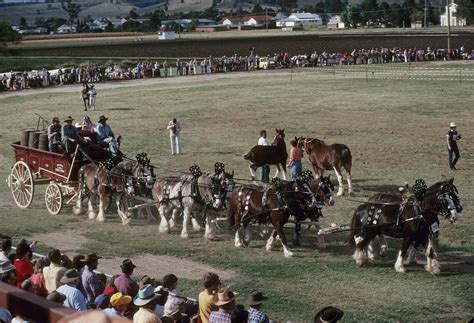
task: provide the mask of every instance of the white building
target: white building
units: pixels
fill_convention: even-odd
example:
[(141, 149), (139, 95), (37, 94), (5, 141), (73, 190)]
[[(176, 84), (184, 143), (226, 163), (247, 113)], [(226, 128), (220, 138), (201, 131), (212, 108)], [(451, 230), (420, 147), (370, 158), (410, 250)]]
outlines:
[(76, 31), (76, 27), (68, 24), (64, 24), (57, 28), (57, 33), (63, 34), (66, 33), (75, 33)]
[(277, 27), (308, 28), (312, 28), (322, 26), (323, 22), (321, 16), (312, 13), (300, 12), (292, 13), (288, 18), (277, 21), (276, 24)]
[(161, 40), (174, 40), (176, 37), (176, 35), (174, 31), (160, 31), (156, 34), (158, 34), (158, 39)]
[[(449, 11), (450, 17), (450, 26), (466, 26), (466, 19), (464, 18), (457, 17), (456, 13), (457, 11), (457, 7), (458, 5), (453, 2), (451, 2), (449, 6), (450, 12)], [(447, 16), (447, 6), (445, 6), (445, 13), (441, 15), (440, 16), (440, 25), (443, 26), (448, 26), (447, 21), (448, 23)]]
[(340, 15), (335, 15), (331, 17), (330, 16), (329, 22), (328, 20), (327, 27), (330, 29), (344, 29), (345, 27), (344, 21), (343, 23)]

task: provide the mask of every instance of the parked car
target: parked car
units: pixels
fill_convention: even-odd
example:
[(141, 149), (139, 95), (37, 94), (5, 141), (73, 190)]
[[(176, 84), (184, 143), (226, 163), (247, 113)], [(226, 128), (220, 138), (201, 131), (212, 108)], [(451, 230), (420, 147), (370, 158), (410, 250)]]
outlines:
[(261, 69), (271, 69), (276, 67), (276, 63), (274, 59), (272, 58), (265, 57), (261, 57), (259, 60), (258, 68)]

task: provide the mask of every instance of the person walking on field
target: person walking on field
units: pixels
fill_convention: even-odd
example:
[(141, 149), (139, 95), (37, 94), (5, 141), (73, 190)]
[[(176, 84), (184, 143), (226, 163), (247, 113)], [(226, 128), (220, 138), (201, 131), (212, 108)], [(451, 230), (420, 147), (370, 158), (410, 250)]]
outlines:
[(180, 122), (175, 118), (173, 118), (169, 123), (167, 127), (167, 128), (170, 132), (170, 136), (171, 150), (172, 155), (179, 154), (181, 153), (180, 140), (180, 133), (182, 130), (182, 126)]
[(303, 156), (303, 151), (298, 147), (297, 146), (297, 141), (293, 139), (293, 140), (290, 141), (292, 148), (291, 146), (290, 153), (290, 159), (288, 164), (287, 167), (291, 167), (291, 175), (293, 180), (297, 180), (300, 179), (301, 175), (302, 168), (302, 164), (301, 160)]
[(87, 111), (88, 108), (90, 108), (89, 95), (89, 87), (87, 83), (85, 83), (83, 84), (83, 88), (81, 91), (81, 99), (83, 100), (84, 106), (84, 111)]
[[(269, 181), (270, 167), (269, 165), (265, 165), (261, 167), (261, 181), (265, 183), (268, 183)], [(266, 130), (261, 130), (260, 133), (260, 137), (258, 141), (258, 145), (269, 146), (270, 146), (270, 144), (267, 139), (267, 135)]]
[[(456, 125), (453, 121), (450, 124), (450, 129), (446, 136), (447, 137), (448, 159), (448, 165), (451, 170), (458, 170), (455, 166), (460, 157), (460, 154), (459, 149), (457, 143), (458, 140), (462, 138), (460, 134), (458, 134)], [(454, 154), (454, 158), (453, 160), (453, 156)]]
[(89, 106), (94, 112), (96, 109), (96, 98), (97, 92), (93, 83), (90, 87), (89, 92), (88, 91), (90, 101)]

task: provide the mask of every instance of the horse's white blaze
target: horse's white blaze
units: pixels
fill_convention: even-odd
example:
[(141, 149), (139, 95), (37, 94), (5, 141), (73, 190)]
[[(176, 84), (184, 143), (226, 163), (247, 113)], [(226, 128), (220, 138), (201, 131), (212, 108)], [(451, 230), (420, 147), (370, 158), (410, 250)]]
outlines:
[(334, 166), (333, 168), (336, 174), (339, 186), (338, 189), (337, 196), (339, 196), (343, 195), (344, 188), (342, 179), (343, 180), (342, 176), (337, 170)]
[(406, 272), (406, 270), (403, 264), (403, 262), (402, 251), (400, 250), (398, 254), (398, 256), (395, 264), (394, 267), (397, 273), (398, 272), (402, 273)]
[(267, 241), (266, 245), (266, 249), (267, 251), (271, 251), (273, 246), (274, 240), (273, 235), (271, 235)]

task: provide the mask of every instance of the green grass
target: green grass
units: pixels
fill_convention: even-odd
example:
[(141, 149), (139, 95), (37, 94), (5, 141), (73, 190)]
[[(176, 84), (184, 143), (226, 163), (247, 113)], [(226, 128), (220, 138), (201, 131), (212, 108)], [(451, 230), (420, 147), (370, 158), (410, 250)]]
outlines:
[[(145, 253), (185, 257), (223, 269), (231, 269), (237, 272), (238, 277), (226, 282), (244, 295), (257, 287), (270, 296), (265, 308), (273, 319), (307, 321), (323, 306), (334, 305), (344, 309), (346, 321), (449, 321), (470, 319), (474, 310), (472, 269), (474, 264), (473, 215), (474, 189), (471, 169), (474, 165), (470, 138), (474, 137), (474, 123), (470, 102), (474, 101), (472, 84), (435, 81), (335, 79), (308, 72), (291, 76), (264, 76), (254, 73), (245, 78), (211, 80), (178, 84), (166, 84), (105, 90), (98, 85), (98, 111), (90, 114), (94, 120), (105, 113), (116, 134), (124, 136), (122, 148), (132, 157), (139, 149), (148, 152), (157, 166), (156, 176), (180, 174), (196, 163), (209, 172), (216, 161), (221, 161), (241, 179), (249, 178), (247, 163), (240, 157), (256, 143), (259, 131), (264, 128), (271, 134), (274, 128), (284, 128), (288, 139), (300, 135), (348, 144), (353, 154), (353, 175), (357, 195), (350, 199), (343, 197), (338, 199), (334, 207), (324, 209), (324, 225), (334, 222), (341, 224), (348, 223), (357, 203), (351, 200), (364, 200), (372, 191), (394, 191), (406, 181), (413, 183), (416, 178), (424, 178), (428, 184), (453, 176), (466, 206), (462, 218), (454, 226), (442, 219), (439, 255), (442, 260), (465, 262), (466, 266), (452, 266), (439, 277), (433, 277), (420, 266), (410, 267), (406, 274), (395, 274), (393, 263), (399, 241), (389, 240), (391, 249), (387, 259), (377, 261), (367, 268), (355, 268), (344, 233), (328, 237), (328, 250), (317, 251), (315, 230), (304, 231), (302, 248), (289, 248), (296, 253), (294, 259), (285, 259), (281, 250), (269, 253), (264, 250), (265, 241), (257, 239), (246, 249), (235, 249), (231, 238), (224, 230), (222, 242), (204, 242), (201, 234), (192, 234), (190, 239), (182, 240), (177, 233), (160, 236), (156, 226), (137, 219), (130, 227), (123, 227), (116, 217), (104, 224), (90, 223), (83, 217), (75, 217), (69, 209), (55, 217), (48, 215), (43, 203), (41, 188), (37, 191), (32, 209), (23, 211), (15, 207), (6, 186), (0, 186), (0, 230), (17, 238), (39, 232), (52, 232), (75, 229), (85, 233), (89, 240), (83, 251), (95, 251), (104, 256), (132, 256)], [(64, 117), (70, 114), (78, 119), (82, 114), (78, 87), (76, 93), (48, 93), (0, 100), (3, 130), (0, 136), (0, 178), (6, 178), (14, 159), (9, 143), (20, 139), (20, 129), (36, 125), (35, 112), (49, 119), (55, 116)], [(460, 144), (462, 158), (459, 164), (460, 171), (451, 174), (447, 171), (445, 136), (450, 121), (455, 121), (463, 138)], [(174, 116), (183, 122), (182, 142), (184, 155), (170, 156), (167, 123)], [(184, 279), (180, 286), (184, 293), (196, 297), (200, 287), (200, 282)], [(308, 167), (308, 160), (304, 157), (303, 166)]]

